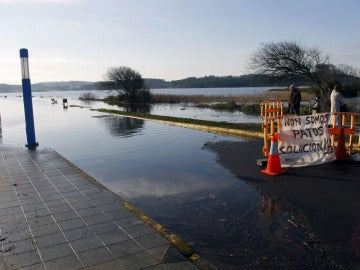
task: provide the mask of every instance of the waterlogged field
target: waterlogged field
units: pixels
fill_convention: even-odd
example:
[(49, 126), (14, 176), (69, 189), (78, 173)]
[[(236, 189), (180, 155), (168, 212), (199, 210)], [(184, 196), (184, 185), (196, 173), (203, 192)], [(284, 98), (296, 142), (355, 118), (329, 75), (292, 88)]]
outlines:
[[(62, 96), (53, 96), (59, 101), (53, 105), (50, 96), (35, 95), (33, 99), (36, 139), (40, 148), (52, 148), (108, 188), (133, 204), (156, 220), (163, 222), (172, 231), (189, 242), (194, 250), (221, 268), (237, 269), (238, 262), (244, 260), (243, 255), (237, 254), (234, 244), (242, 242), (242, 246), (246, 245), (248, 249), (268, 249), (261, 239), (269, 239), (270, 225), (278, 218), (259, 216), (259, 209), (263, 203), (263, 198), (259, 192), (236, 177), (216, 162), (216, 155), (203, 147), (208, 144), (224, 141), (240, 141), (240, 140), (148, 121), (99, 113), (89, 109), (104, 106), (102, 102), (84, 103), (76, 99), (68, 98), (69, 107), (65, 110), (61, 103)], [(10, 147), (24, 147), (26, 140), (22, 98), (15, 95), (0, 96), (1, 120), (1, 150)], [(256, 236), (259, 240), (243, 242), (244, 232)], [(221, 235), (221, 250), (217, 249), (219, 238), (213, 235)], [(251, 261), (253, 257), (246, 259)]]
[[(314, 252), (309, 246), (304, 244), (302, 228), (292, 224), (294, 217), (281, 203), (276, 197), (269, 197), (259, 192), (254, 186), (236, 176), (218, 162), (218, 157), (209, 146), (245, 142), (236, 139), (153, 122), (96, 112), (89, 108), (115, 108), (98, 101), (84, 102), (77, 99), (81, 93), (46, 92), (48, 93), (34, 93), (33, 101), (36, 137), (40, 148), (52, 148), (108, 188), (128, 201), (189, 243), (192, 249), (220, 269), (281, 269), (301, 269), (314, 261)], [(26, 142), (23, 103), (19, 94), (10, 94), (0, 97), (1, 128), (0, 149), (11, 147), (24, 147)], [(151, 113), (184, 117), (212, 120), (240, 122), (250, 118), (246, 115), (195, 109), (184, 104), (169, 105), (164, 104), (154, 106)], [(65, 110), (62, 105), (62, 98), (68, 98), (69, 107)], [(246, 141), (244, 146), (246, 154), (251, 156), (253, 149), (248, 148)], [(105, 95), (97, 90), (94, 94)], [(261, 141), (256, 149), (261, 150)], [(51, 98), (55, 99), (58, 103), (52, 103)], [(290, 255), (293, 261), (287, 260)]]

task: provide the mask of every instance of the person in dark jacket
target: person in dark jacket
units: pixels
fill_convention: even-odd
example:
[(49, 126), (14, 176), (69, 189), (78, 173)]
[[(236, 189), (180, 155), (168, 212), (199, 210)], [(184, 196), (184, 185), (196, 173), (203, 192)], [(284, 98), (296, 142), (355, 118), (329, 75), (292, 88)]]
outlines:
[(301, 94), (297, 88), (296, 88), (295, 84), (291, 84), (289, 87), (290, 91), (291, 91), (289, 100), (288, 105), (288, 113), (292, 114), (296, 114), (298, 115), (300, 114), (300, 110)]
[(317, 113), (321, 112), (321, 108), (320, 97), (316, 97), (315, 100), (315, 102), (313, 106), (313, 110)]

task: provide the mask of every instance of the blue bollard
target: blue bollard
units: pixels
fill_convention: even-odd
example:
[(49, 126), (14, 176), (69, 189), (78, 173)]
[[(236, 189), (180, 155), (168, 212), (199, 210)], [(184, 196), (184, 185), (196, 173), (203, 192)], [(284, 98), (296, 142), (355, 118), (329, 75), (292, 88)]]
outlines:
[(23, 97), (25, 117), (26, 130), (27, 140), (27, 147), (31, 149), (35, 149), (38, 144), (36, 141), (35, 134), (34, 122), (33, 113), (32, 98), (30, 78), (29, 72), (28, 57), (28, 49), (20, 49), (21, 68), (22, 74), (22, 79)]

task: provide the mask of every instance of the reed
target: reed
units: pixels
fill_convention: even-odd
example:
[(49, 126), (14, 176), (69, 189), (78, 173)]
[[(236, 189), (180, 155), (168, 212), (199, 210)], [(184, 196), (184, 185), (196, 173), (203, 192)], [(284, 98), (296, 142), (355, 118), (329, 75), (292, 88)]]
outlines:
[[(242, 104), (249, 103), (259, 103), (263, 101), (270, 100), (281, 100), (286, 101), (289, 97), (289, 91), (265, 91), (267, 92), (249, 94), (235, 95), (210, 95), (212, 96), (204, 95), (182, 95), (160, 94), (152, 94), (151, 101), (153, 103), (192, 103), (196, 104), (203, 103), (226, 102), (233, 102)], [(310, 99), (314, 99), (315, 95), (316, 94), (304, 92), (302, 95), (302, 100)]]

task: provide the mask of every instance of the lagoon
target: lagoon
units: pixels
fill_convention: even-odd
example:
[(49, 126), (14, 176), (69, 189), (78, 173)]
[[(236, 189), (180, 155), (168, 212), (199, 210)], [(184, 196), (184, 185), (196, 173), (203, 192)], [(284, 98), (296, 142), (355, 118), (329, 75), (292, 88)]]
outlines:
[[(175, 207), (180, 200), (185, 204), (195, 201), (206, 207), (206, 201), (201, 202), (203, 196), (216, 196), (221, 192), (239, 191), (225, 200), (231, 199), (237, 201), (241, 207), (235, 211), (244, 212), (253, 212), (252, 218), (257, 216), (257, 206), (261, 201), (261, 196), (254, 188), (239, 180), (224, 168), (217, 164), (215, 154), (203, 148), (205, 144), (223, 141), (239, 141), (236, 139), (153, 122), (91, 111), (90, 107), (105, 107), (102, 102), (85, 103), (76, 99), (68, 98), (69, 105), (78, 105), (83, 107), (73, 107), (63, 108), (60, 95), (52, 93), (60, 102), (52, 105), (49, 93), (34, 93), (33, 103), (36, 138), (40, 148), (51, 148), (93, 177), (102, 184), (128, 201), (135, 204), (140, 210), (148, 206), (148, 202), (153, 198), (160, 203)], [(1, 128), (1, 148), (14, 147), (24, 148), (26, 141), (24, 114), (22, 99), (14, 94), (9, 94), (0, 98)], [(170, 208), (160, 213), (162, 217), (176, 214), (185, 221), (182, 227), (176, 226), (172, 228), (177, 235), (189, 237), (187, 233), (194, 224), (187, 218), (188, 214), (175, 212)], [(204, 227), (204, 236), (198, 235), (185, 240), (197, 241), (197, 237), (206, 238), (205, 247), (213, 246), (211, 237), (207, 236)], [(216, 216), (221, 214), (223, 201), (214, 201), (219, 207), (210, 211)], [(195, 245), (194, 249), (206, 256), (206, 251)], [(157, 219), (156, 213), (152, 212), (152, 218)], [(152, 202), (153, 209), (157, 209), (156, 203)], [(172, 226), (170, 218), (166, 225)]]
[[(90, 108), (110, 107), (99, 101), (85, 102), (78, 100), (79, 92), (75, 93), (44, 92), (34, 93), (33, 102), (36, 138), (39, 143), (38, 149), (51, 148), (90, 175), (103, 185), (127, 200), (191, 244), (194, 251), (200, 254), (222, 269), (240, 269), (244, 257), (233, 252), (235, 243), (244, 243), (248, 249), (267, 249), (266, 240), (244, 241), (244, 234), (261, 239), (269, 239), (270, 228), (288, 216), (260, 216), (259, 211), (264, 199), (258, 191), (217, 163), (215, 154), (204, 146), (218, 142), (235, 142), (243, 140), (153, 122), (91, 111)], [(26, 143), (23, 103), (19, 94), (8, 94), (0, 96), (1, 129), (0, 148), (15, 147), (23, 148)], [(212, 234), (222, 235), (222, 250), (218, 250), (218, 238)], [(69, 107), (65, 110), (61, 103), (63, 97), (68, 98)], [(58, 99), (56, 104), (51, 103), (51, 97)]]

